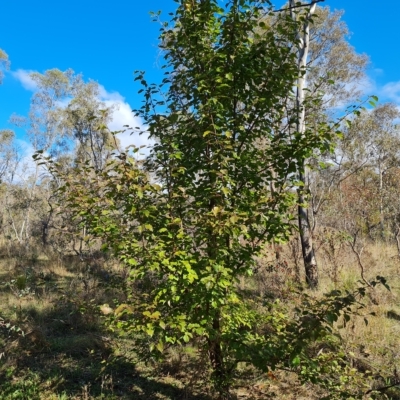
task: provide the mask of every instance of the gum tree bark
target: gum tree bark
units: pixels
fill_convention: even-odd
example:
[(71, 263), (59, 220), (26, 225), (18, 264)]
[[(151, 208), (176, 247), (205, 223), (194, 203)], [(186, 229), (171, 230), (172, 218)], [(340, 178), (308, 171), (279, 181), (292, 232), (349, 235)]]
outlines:
[[(298, 190), (298, 221), (301, 245), (307, 283), (309, 287), (314, 288), (318, 287), (318, 268), (313, 245), (312, 233), (309, 221), (305, 195), (306, 189), (306, 173), (305, 160), (303, 159), (299, 162), (298, 169), (298, 178), (302, 185)], [(296, 131), (301, 135), (305, 135), (305, 94), (307, 73), (306, 68), (309, 49), (310, 35), (309, 36), (311, 18), (315, 12), (318, 1), (316, 0), (311, 2), (309, 10), (304, 19), (304, 22), (298, 32), (298, 62), (299, 76), (297, 81), (296, 96), (296, 107), (297, 111), (296, 124)], [(296, 5), (296, 0), (290, 0), (289, 5), (292, 18), (296, 21), (297, 15), (295, 11)]]

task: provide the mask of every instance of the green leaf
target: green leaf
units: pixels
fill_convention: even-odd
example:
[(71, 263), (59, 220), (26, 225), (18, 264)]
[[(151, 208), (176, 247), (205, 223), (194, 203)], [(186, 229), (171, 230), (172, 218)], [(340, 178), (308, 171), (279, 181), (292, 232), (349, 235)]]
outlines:
[(156, 346), (157, 350), (162, 353), (164, 350), (164, 343), (161, 341), (159, 341)]
[(157, 311), (153, 312), (150, 316), (150, 318), (154, 320), (158, 320), (160, 318), (161, 314), (159, 311)]
[(219, 207), (215, 207), (212, 209), (212, 213), (213, 213), (216, 218), (220, 212), (220, 208)]
[(300, 355), (296, 355), (292, 360), (291, 362), (294, 367), (296, 367), (300, 365), (301, 361), (300, 357), (298, 356)]

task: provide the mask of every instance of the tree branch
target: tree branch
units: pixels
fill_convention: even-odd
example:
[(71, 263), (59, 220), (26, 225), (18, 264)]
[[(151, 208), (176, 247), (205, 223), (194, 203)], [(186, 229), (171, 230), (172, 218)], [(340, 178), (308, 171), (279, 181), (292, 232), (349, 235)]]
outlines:
[(368, 391), (364, 393), (367, 394), (371, 393), (375, 391), (383, 392), (393, 387), (398, 386), (400, 385), (399, 381), (398, 383), (397, 381), (396, 383), (379, 388), (373, 389), (368, 390)]
[(323, 2), (326, 0), (313, 0), (311, 3), (307, 4), (303, 4), (290, 7), (280, 9), (276, 10), (273, 10), (273, 12), (279, 12), (293, 9), (298, 8), (306, 7), (311, 6), (314, 4), (321, 3), (319, 2)]

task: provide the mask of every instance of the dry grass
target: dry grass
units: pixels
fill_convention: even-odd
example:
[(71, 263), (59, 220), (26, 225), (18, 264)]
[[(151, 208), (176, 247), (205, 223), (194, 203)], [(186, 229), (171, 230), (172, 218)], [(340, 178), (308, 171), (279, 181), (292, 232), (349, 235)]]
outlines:
[(113, 303), (114, 299), (123, 300), (121, 293), (110, 285), (111, 280), (125, 277), (127, 272), (112, 260), (99, 259), (82, 262), (77, 257), (69, 257), (63, 260), (42, 255), (34, 260), (23, 257), (3, 257), (0, 261), (0, 316), (23, 330), (24, 335), (14, 332), (0, 334), (0, 396), (1, 400), (14, 399), (45, 400), (52, 399), (180, 399), (207, 400), (210, 389), (203, 381), (206, 374), (203, 363), (198, 363), (197, 354), (187, 350), (180, 353), (172, 353), (164, 364), (145, 365), (137, 360), (129, 340), (116, 339), (103, 328), (101, 305)]
[[(376, 387), (382, 387), (394, 382), (400, 382), (400, 354), (398, 350), (400, 346), (400, 261), (394, 244), (368, 242), (364, 244), (361, 259), (365, 279), (370, 282), (379, 275), (386, 278), (391, 289), (390, 292), (380, 285), (369, 289), (363, 301), (365, 308), (360, 310), (360, 316), (356, 316), (344, 327), (342, 320), (337, 324), (347, 356), (354, 368), (374, 378)], [(253, 287), (257, 295), (272, 300), (277, 298), (292, 305), (299, 305), (300, 299), (291, 294), (300, 287), (304, 290), (304, 271), (299, 267), (301, 254), (298, 242), (294, 241), (284, 246), (270, 246), (259, 261), (259, 267)], [(366, 283), (362, 279), (360, 266), (356, 256), (349, 245), (334, 233), (330, 236), (325, 233), (316, 244), (320, 278), (320, 285), (317, 291), (304, 291), (318, 299), (331, 290), (352, 291)], [(276, 392), (279, 399), (319, 398), (314, 388), (303, 393), (305, 388), (299, 385), (294, 376), (285, 374), (270, 384), (269, 391)], [(382, 393), (382, 398), (400, 399), (400, 388), (392, 388)]]
[[(138, 361), (129, 340), (114, 337), (103, 328), (100, 305), (113, 304), (114, 298), (121, 299), (121, 293), (109, 286), (110, 280), (126, 276), (126, 271), (113, 261), (101, 259), (83, 262), (73, 257), (62, 260), (51, 255), (38, 254), (33, 258), (4, 255), (0, 260), (0, 316), (20, 327), (27, 334), (23, 337), (14, 332), (9, 337), (0, 335), (0, 354), (4, 353), (0, 361), (0, 387), (1, 399), (59, 400), (74, 399), (165, 399), (212, 400), (212, 393), (209, 382), (207, 365), (192, 348), (171, 351), (165, 362), (146, 365)], [(374, 376), (377, 385), (383, 385), (388, 378), (395, 378), (399, 367), (400, 329), (400, 265), (395, 246), (379, 243), (369, 243), (361, 254), (367, 280), (379, 275), (386, 276), (392, 292), (380, 287), (370, 290), (367, 295), (365, 313), (375, 312), (376, 316), (368, 316), (368, 326), (361, 315), (340, 329), (345, 349), (355, 368)], [(240, 289), (267, 299), (281, 299), (292, 304), (300, 300), (292, 294), (304, 278), (296, 243), (276, 248), (270, 247), (259, 261), (259, 269), (250, 288), (244, 281)], [(285, 372), (263, 375), (245, 365), (240, 365), (235, 390), (238, 399), (280, 399), (284, 400), (319, 399), (323, 395), (314, 387), (301, 385), (293, 374)], [(317, 243), (321, 283), (319, 290), (310, 293), (317, 297), (332, 289), (353, 290), (360, 284), (360, 270), (356, 257), (349, 247), (336, 238), (326, 238)], [(390, 399), (400, 399), (400, 393), (391, 388)]]

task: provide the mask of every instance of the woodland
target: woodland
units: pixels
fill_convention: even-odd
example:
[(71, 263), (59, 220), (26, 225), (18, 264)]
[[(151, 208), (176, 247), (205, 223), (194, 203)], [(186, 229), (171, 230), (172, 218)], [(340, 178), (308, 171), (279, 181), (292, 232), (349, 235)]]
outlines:
[[(5, 400), (130, 399), (210, 400), (247, 399), (400, 399), (399, 347), (400, 341), (400, 221), (400, 153), (399, 108), (390, 103), (379, 103), (377, 96), (364, 97), (361, 88), (369, 62), (367, 54), (357, 54), (348, 41), (349, 32), (340, 11), (333, 11), (320, 0), (305, 2), (290, 1), (280, 10), (267, 1), (231, 0), (223, 5), (218, 0), (178, 0), (175, 12), (168, 16), (154, 12), (154, 21), (160, 24), (159, 52), (164, 63), (162, 82), (147, 82), (145, 70), (134, 73), (141, 86), (142, 108), (131, 111), (143, 121), (144, 128), (125, 126), (116, 132), (109, 129), (114, 107), (100, 100), (100, 85), (71, 70), (54, 69), (30, 74), (37, 87), (32, 96), (29, 115), (10, 117), (17, 129), (23, 129), (35, 153), (30, 161), (23, 159), (14, 130), (0, 129), (0, 398)], [(149, 145), (123, 148), (117, 136), (122, 132), (149, 137)], [(11, 63), (5, 49), (0, 52), (3, 73)]]

